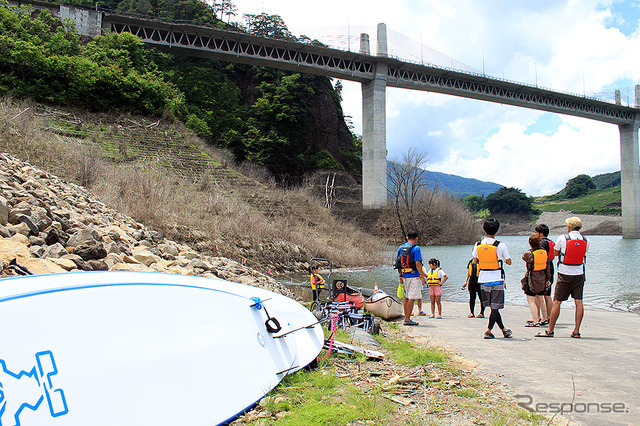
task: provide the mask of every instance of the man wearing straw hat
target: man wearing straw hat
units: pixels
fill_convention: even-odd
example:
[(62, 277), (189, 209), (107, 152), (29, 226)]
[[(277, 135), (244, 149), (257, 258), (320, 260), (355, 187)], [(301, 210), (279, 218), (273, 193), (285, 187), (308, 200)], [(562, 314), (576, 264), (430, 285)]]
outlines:
[(585, 278), (585, 261), (588, 244), (587, 239), (579, 232), (582, 226), (581, 218), (572, 217), (565, 220), (567, 224), (568, 233), (558, 237), (554, 247), (555, 255), (558, 256), (557, 280), (550, 320), (548, 327), (544, 332), (539, 333), (534, 337), (554, 337), (554, 328), (559, 316), (561, 303), (571, 296), (574, 300), (576, 309), (574, 328), (570, 336), (574, 338), (581, 338), (579, 330), (584, 315), (583, 300), (583, 293)]

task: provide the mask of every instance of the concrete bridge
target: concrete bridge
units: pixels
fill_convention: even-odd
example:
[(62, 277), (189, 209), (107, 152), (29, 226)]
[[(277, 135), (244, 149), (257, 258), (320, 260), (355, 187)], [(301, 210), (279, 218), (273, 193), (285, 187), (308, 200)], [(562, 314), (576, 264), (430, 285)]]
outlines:
[(493, 78), (480, 74), (408, 62), (388, 56), (386, 29), (384, 24), (378, 24), (376, 55), (372, 55), (367, 34), (362, 34), (359, 53), (295, 42), (249, 35), (245, 33), (220, 30), (188, 23), (166, 22), (144, 17), (128, 16), (31, 0), (27, 3), (10, 0), (14, 4), (28, 4), (36, 8), (46, 8), (57, 16), (74, 20), (79, 34), (95, 36), (108, 31), (119, 33), (129, 32), (141, 38), (144, 42), (167, 52), (270, 67), (360, 82), (362, 86), (363, 106), (363, 207), (368, 208), (379, 208), (387, 203), (386, 122), (386, 86), (433, 92), (581, 117), (617, 125), (620, 131), (621, 159), (623, 238), (640, 238), (640, 175), (638, 131), (640, 124), (640, 86), (635, 86), (635, 107), (622, 106), (618, 91), (615, 103), (540, 88), (526, 84)]

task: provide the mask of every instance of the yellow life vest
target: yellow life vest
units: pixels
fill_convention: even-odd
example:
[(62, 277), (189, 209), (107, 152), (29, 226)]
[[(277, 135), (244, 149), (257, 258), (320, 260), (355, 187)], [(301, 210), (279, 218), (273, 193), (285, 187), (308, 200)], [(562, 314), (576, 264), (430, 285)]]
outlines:
[(479, 270), (502, 270), (501, 262), (498, 258), (497, 253), (497, 248), (500, 242), (496, 240), (491, 244), (484, 244), (478, 243), (476, 248), (477, 253), (477, 257), (479, 261)]
[(439, 267), (435, 269), (430, 269), (427, 273), (427, 283), (429, 286), (434, 285), (440, 285), (441, 279), (438, 275), (438, 274), (441, 269)]
[(532, 270), (530, 266), (530, 270), (535, 271), (541, 271), (546, 269), (547, 267), (548, 256), (547, 252), (543, 249), (538, 249), (532, 252), (534, 260), (533, 262)]
[(312, 290), (323, 290), (325, 282), (323, 278), (319, 275), (315, 274), (311, 274), (311, 278), (310, 276)]
[(477, 278), (478, 276), (479, 271), (476, 263), (475, 265), (471, 260), (468, 264), (468, 271), (469, 277), (473, 277)]

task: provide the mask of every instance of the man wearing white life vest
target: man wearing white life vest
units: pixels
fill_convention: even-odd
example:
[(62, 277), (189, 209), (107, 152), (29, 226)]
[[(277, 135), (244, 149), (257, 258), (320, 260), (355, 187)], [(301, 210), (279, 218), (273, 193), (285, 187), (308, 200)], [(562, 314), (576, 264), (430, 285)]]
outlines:
[(479, 271), (478, 282), (481, 288), (483, 306), (491, 308), (491, 312), (487, 330), (484, 335), (484, 339), (491, 339), (495, 337), (492, 333), (493, 326), (497, 324), (502, 331), (505, 338), (513, 336), (511, 330), (504, 327), (499, 310), (504, 307), (504, 271), (502, 267), (503, 262), (511, 266), (511, 259), (508, 252), (507, 246), (503, 243), (496, 240), (495, 238), (500, 226), (499, 221), (489, 217), (484, 223), (483, 228), (487, 236), (474, 245), (472, 253), (475, 263), (479, 265)]
[(579, 232), (582, 226), (581, 218), (572, 217), (565, 220), (567, 224), (568, 233), (558, 237), (554, 249), (555, 255), (559, 257), (557, 272), (557, 280), (549, 325), (545, 331), (536, 335), (536, 337), (553, 337), (555, 325), (559, 317), (561, 304), (571, 296), (574, 300), (576, 309), (574, 329), (570, 336), (574, 338), (581, 338), (579, 330), (584, 313), (583, 302), (583, 293), (585, 278), (585, 260), (588, 247), (588, 240)]

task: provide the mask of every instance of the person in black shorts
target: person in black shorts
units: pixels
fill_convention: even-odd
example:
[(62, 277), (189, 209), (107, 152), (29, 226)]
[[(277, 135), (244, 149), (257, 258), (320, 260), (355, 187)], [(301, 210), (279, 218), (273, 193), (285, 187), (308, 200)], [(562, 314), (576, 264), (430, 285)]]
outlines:
[(475, 300), (477, 294), (480, 310), (480, 312), (477, 316), (477, 318), (484, 318), (484, 307), (480, 290), (480, 286), (478, 282), (478, 274), (479, 272), (478, 265), (473, 263), (473, 258), (468, 262), (467, 269), (467, 274), (465, 282), (463, 289), (467, 286), (469, 292), (470, 298), (469, 302), (470, 310), (469, 318), (475, 317), (474, 313), (475, 307)]
[(548, 252), (549, 260), (548, 264), (550, 275), (550, 286), (545, 291), (543, 296), (544, 300), (544, 305), (546, 309), (540, 313), (542, 320), (540, 325), (549, 325), (549, 319), (552, 309), (553, 304), (552, 293), (552, 287), (554, 280), (554, 270), (553, 261), (555, 257), (554, 248), (553, 250), (554, 243), (548, 238), (550, 230), (546, 224), (541, 224), (535, 227), (536, 236), (541, 239), (540, 246)]
[(560, 314), (561, 303), (571, 296), (574, 300), (575, 305), (574, 328), (570, 337), (575, 338), (581, 338), (580, 327), (584, 315), (583, 298), (583, 293), (585, 281), (585, 260), (589, 245), (588, 239), (579, 232), (582, 226), (581, 218), (576, 217), (566, 219), (568, 233), (558, 237), (554, 247), (554, 254), (559, 257), (557, 271), (558, 275), (554, 295), (553, 306), (550, 316), (550, 321), (545, 332), (539, 333), (534, 337), (554, 337), (554, 328)]

